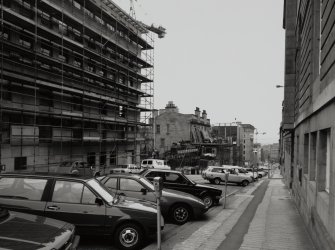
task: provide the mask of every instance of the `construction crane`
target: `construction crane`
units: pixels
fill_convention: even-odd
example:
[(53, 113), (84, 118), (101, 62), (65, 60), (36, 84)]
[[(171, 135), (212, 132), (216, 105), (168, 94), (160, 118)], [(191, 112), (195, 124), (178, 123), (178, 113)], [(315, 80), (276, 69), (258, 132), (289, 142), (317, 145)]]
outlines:
[[(145, 24), (142, 22), (138, 21), (142, 26), (152, 32), (157, 34), (158, 36), (158, 38), (164, 38), (166, 34), (166, 29), (164, 27), (160, 26), (158, 26), (158, 27), (153, 24), (149, 25)], [(134, 6), (134, 0), (131, 0), (130, 1), (130, 16), (134, 19), (136, 20), (136, 15)], [(138, 0), (135, 0), (136, 2)]]

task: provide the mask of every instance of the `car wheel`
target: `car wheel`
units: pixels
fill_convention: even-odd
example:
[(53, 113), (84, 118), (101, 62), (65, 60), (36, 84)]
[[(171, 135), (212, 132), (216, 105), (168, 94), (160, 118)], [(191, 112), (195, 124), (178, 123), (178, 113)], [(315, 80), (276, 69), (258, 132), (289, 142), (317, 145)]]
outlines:
[(174, 222), (175, 223), (179, 225), (181, 225), (185, 223), (189, 220), (190, 216), (190, 210), (186, 205), (182, 204), (176, 204), (171, 210), (171, 215)]
[(140, 227), (135, 224), (131, 223), (127, 223), (118, 227), (114, 236), (115, 243), (117, 244), (120, 249), (139, 249), (143, 242), (143, 236), (142, 231), (144, 231), (140, 229)]
[(242, 182), (242, 186), (247, 186), (249, 183), (249, 181), (247, 180), (243, 180)]
[(213, 198), (207, 194), (203, 196), (202, 199), (206, 207), (209, 208), (213, 205)]
[(215, 184), (218, 185), (219, 185), (221, 180), (219, 178), (215, 178), (214, 181)]

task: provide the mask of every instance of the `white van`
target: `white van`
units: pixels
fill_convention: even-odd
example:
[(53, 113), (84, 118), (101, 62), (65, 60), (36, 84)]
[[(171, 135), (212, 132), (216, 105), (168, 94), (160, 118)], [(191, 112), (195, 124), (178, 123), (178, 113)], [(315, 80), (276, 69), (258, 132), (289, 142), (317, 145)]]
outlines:
[(143, 159), (141, 163), (141, 167), (144, 169), (154, 168), (159, 169), (171, 169), (171, 167), (165, 164), (164, 160), (154, 159)]

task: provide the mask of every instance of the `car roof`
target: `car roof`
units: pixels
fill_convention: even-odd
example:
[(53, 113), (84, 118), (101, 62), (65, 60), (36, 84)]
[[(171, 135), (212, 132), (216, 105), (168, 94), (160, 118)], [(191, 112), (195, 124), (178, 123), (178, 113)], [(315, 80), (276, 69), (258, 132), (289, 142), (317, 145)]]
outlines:
[(142, 174), (146, 172), (156, 171), (159, 172), (164, 172), (177, 173), (181, 173), (180, 171), (174, 170), (164, 169), (154, 168), (150, 168), (152, 169), (147, 169), (140, 173)]
[(130, 177), (138, 179), (143, 178), (143, 177), (136, 174), (128, 173), (114, 173), (105, 175), (107, 177)]
[(64, 179), (64, 178), (68, 179), (77, 180), (82, 180), (86, 181), (90, 179), (93, 179), (93, 177), (76, 175), (72, 174), (59, 173), (51, 172), (22, 172), (18, 173), (12, 172), (8, 172), (10, 173), (1, 173), (0, 176), (13, 177), (38, 177), (55, 178), (60, 179), (60, 178)]

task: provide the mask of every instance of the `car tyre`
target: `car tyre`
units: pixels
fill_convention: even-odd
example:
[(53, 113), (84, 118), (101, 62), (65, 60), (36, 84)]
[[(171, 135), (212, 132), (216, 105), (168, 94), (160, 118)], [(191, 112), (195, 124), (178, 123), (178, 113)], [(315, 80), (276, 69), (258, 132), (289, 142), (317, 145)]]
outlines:
[(241, 186), (245, 186), (244, 187), (248, 185), (249, 183), (249, 181), (247, 180), (243, 180), (241, 184), (243, 185)]
[(118, 227), (114, 235), (114, 241), (120, 249), (128, 249), (126, 250), (140, 249), (144, 239), (143, 232), (142, 234), (143, 230), (140, 227), (133, 223), (125, 223)]
[(202, 197), (202, 199), (206, 207), (209, 208), (213, 205), (213, 199), (210, 195), (206, 194)]
[(218, 185), (220, 184), (221, 180), (219, 178), (215, 178), (214, 181), (215, 184)]
[(183, 204), (176, 204), (178, 205), (174, 205), (171, 210), (171, 218), (172, 218), (174, 223), (180, 225), (181, 225), (187, 222), (190, 218), (191, 213), (190, 208)]

